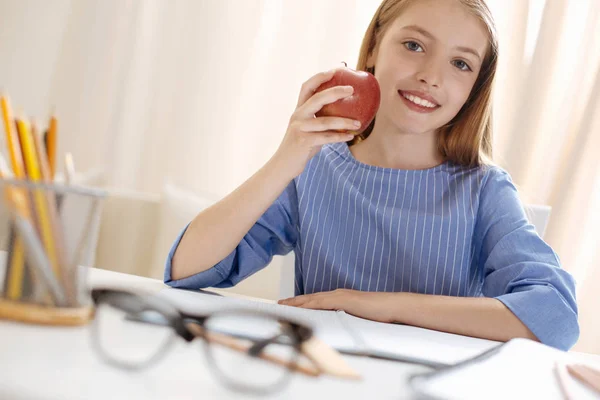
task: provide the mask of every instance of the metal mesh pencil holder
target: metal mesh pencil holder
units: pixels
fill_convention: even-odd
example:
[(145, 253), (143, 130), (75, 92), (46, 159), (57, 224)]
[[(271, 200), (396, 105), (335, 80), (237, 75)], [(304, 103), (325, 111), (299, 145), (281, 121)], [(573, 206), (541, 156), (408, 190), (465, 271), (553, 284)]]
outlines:
[(40, 324), (59, 325), (78, 325), (87, 323), (92, 317), (93, 309), (86, 278), (87, 266), (92, 262), (95, 249), (95, 233), (99, 226), (102, 203), (107, 193), (97, 189), (13, 179), (0, 179), (0, 318)]

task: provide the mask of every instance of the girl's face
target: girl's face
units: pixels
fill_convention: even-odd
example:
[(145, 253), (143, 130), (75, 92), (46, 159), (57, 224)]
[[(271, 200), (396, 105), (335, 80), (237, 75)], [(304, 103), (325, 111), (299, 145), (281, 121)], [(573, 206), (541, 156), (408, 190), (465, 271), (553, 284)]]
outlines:
[(380, 84), (382, 97), (378, 118), (383, 113), (389, 122), (405, 133), (421, 133), (435, 130), (444, 125), (454, 118), (467, 100), (479, 73), (488, 45), (488, 36), (484, 25), (456, 0), (421, 0), (412, 2), (396, 20), (391, 23), (367, 64), (375, 66), (375, 75)]

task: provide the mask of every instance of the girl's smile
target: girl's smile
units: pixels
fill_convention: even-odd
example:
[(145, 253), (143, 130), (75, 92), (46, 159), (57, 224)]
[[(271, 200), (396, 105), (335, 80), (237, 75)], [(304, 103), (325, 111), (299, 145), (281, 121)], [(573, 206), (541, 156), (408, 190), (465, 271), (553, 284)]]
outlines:
[(422, 92), (414, 91), (408, 91), (398, 90), (400, 97), (409, 109), (421, 113), (429, 113), (433, 112), (441, 107), (432, 96), (426, 94)]

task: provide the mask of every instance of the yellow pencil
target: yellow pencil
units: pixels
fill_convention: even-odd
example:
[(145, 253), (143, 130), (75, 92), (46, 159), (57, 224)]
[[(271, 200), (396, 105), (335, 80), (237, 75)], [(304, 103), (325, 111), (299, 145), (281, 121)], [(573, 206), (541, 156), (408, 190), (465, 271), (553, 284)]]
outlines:
[(56, 159), (57, 137), (57, 126), (58, 122), (55, 116), (51, 116), (49, 127), (45, 139), (46, 152), (48, 161), (50, 175), (50, 179), (54, 180), (56, 169)]
[[(18, 234), (14, 238), (13, 247), (7, 264), (8, 266), (5, 285), (6, 291), (6, 297), (13, 300), (19, 299), (22, 294), (22, 287), (24, 275), (25, 261), (25, 252), (23, 240)], [(6, 96), (0, 96), (0, 106), (2, 110), (2, 114), (10, 159), (13, 174), (15, 178), (20, 179), (25, 177), (22, 154), (20, 150), (19, 141), (12, 127), (12, 122), (11, 111), (9, 101)]]
[[(37, 225), (47, 255), (56, 277), (60, 280), (61, 276), (60, 266), (58, 261), (53, 234), (53, 229), (48, 207), (46, 196), (42, 189), (33, 189), (33, 199)], [(34, 183), (42, 182), (42, 177), (34, 142), (28, 125), (23, 119), (17, 119), (17, 124), (19, 137), (24, 157), (28, 178)]]
[(7, 145), (9, 152), (11, 167), (15, 178), (20, 179), (25, 178), (25, 173), (22, 155), (19, 144), (19, 139), (12, 127), (13, 121), (11, 115), (11, 111), (8, 98), (5, 96), (1, 96), (0, 99), (7, 141)]
[[(22, 298), (23, 282), (25, 275), (25, 249), (23, 240), (11, 227), (10, 239), (12, 246), (9, 245), (10, 250), (9, 255), (8, 266), (6, 275), (5, 290), (7, 299), (16, 300)], [(14, 189), (11, 192), (11, 188), (7, 188), (8, 192), (7, 194), (12, 193), (11, 197), (7, 195), (5, 199), (12, 199), (12, 196), (16, 195), (23, 199), (22, 192)], [(10, 176), (3, 170), (0, 174), (1, 179), (2, 178)]]
[[(67, 300), (71, 305), (75, 305), (76, 292), (73, 281), (69, 278), (69, 272), (63, 269), (68, 265), (66, 259), (64, 242), (60, 225), (60, 219), (57, 210), (56, 198), (53, 193), (47, 192), (46, 198), (49, 208), (48, 212), (53, 234), (55, 248), (56, 250), (57, 263), (60, 269), (62, 275), (65, 294), (67, 296)], [(31, 135), (41, 176), (41, 181), (47, 183), (51, 183), (52, 179), (48, 160), (40, 137), (38, 134), (36, 125), (33, 121), (31, 124)]]

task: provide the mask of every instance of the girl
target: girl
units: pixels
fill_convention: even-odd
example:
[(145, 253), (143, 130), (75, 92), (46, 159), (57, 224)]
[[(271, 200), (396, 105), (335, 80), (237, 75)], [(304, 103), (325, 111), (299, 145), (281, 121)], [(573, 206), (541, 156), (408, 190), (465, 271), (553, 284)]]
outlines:
[(561, 268), (557, 255), (537, 234), (527, 219), (510, 175), (491, 163), (491, 112), (492, 86), (497, 64), (497, 41), (491, 15), (483, 0), (384, 0), (375, 14), (363, 40), (357, 69), (372, 72), (381, 86), (381, 105), (374, 122), (357, 138), (335, 130), (356, 130), (354, 120), (314, 116), (325, 105), (352, 95), (352, 87), (336, 87), (314, 94), (315, 89), (332, 77), (333, 71), (317, 74), (301, 87), (298, 104), (280, 147), (267, 164), (231, 194), (196, 217), (175, 242), (166, 264), (165, 282), (177, 288), (230, 287), (267, 265), (273, 256), (295, 251), (295, 298), (279, 301), (287, 305), (318, 309), (340, 309), (357, 316), (378, 321), (408, 324), (442, 331), (502, 341), (517, 337), (530, 338), (561, 349), (569, 349), (579, 336), (574, 279)]

